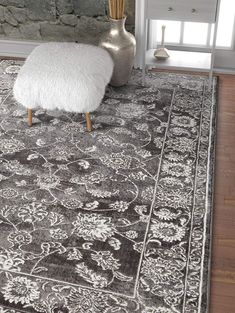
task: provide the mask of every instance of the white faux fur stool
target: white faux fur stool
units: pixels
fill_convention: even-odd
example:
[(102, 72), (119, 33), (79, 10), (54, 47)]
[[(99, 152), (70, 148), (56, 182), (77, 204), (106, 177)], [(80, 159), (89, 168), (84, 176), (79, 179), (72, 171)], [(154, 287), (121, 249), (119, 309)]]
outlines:
[(105, 88), (111, 78), (113, 70), (113, 62), (108, 52), (99, 47), (90, 45), (71, 43), (46, 43), (35, 48), (22, 67), (15, 82), (13, 91), (15, 99), (21, 104), (28, 108), (28, 124), (32, 127), (32, 109), (39, 107), (50, 110), (57, 109), (63, 110), (69, 112), (85, 113), (87, 125), (87, 130), (91, 132), (91, 124), (89, 112), (96, 110), (101, 102), (105, 92)]

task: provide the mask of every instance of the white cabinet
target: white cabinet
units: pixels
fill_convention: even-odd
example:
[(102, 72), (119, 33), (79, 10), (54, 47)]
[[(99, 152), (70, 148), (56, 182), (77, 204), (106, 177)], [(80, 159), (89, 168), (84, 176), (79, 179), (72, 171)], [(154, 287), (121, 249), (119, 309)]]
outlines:
[[(160, 69), (176, 69), (196, 71), (205, 71), (209, 72), (210, 78), (211, 80), (213, 71), (215, 48), (218, 20), (218, 15), (220, 3), (220, 0), (136, 0), (136, 26), (137, 48), (137, 57), (139, 58), (137, 62), (143, 70), (143, 80), (144, 82), (146, 68), (151, 67), (151, 68), (156, 67)], [(170, 50), (170, 55), (169, 59), (163, 60), (158, 60), (153, 57), (154, 50), (147, 50), (147, 42), (149, 27), (149, 22), (151, 19), (160, 20), (170, 20), (194, 22), (214, 23), (214, 37), (211, 49), (208, 53), (180, 51)]]
[(179, 20), (181, 21), (204, 22), (213, 23), (216, 21), (216, 17), (217, 1), (215, 0), (146, 0), (146, 18), (153, 19)]

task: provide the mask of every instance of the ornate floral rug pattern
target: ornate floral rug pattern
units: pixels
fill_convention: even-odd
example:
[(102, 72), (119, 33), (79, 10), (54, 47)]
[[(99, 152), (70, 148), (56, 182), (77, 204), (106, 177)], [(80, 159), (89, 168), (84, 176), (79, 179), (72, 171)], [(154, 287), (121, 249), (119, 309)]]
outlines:
[(2, 313), (26, 312), (57, 313), (182, 313), (206, 312), (208, 305), (208, 276), (210, 256), (212, 195), (214, 152), (216, 90), (216, 80), (210, 93), (207, 87), (208, 81), (205, 77), (181, 75), (149, 73), (145, 87), (140, 86), (140, 73), (136, 70), (128, 86), (117, 89), (108, 88), (104, 101), (97, 112), (92, 114), (94, 131), (87, 134), (83, 115), (54, 111), (49, 113), (39, 109), (34, 113), (34, 126), (28, 129), (26, 111), (15, 102), (12, 96), (12, 85), (22, 62), (16, 61), (2, 61), (0, 65), (0, 267), (0, 304)]

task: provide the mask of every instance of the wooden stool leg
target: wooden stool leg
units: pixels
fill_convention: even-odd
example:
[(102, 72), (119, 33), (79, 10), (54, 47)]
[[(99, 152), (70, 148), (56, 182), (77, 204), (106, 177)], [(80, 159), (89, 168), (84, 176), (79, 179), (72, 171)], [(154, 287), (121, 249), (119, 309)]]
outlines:
[(85, 113), (85, 114), (86, 119), (87, 131), (91, 132), (92, 131), (92, 127), (91, 123), (90, 114), (89, 113)]
[(32, 125), (32, 109), (28, 109), (28, 126), (31, 127)]

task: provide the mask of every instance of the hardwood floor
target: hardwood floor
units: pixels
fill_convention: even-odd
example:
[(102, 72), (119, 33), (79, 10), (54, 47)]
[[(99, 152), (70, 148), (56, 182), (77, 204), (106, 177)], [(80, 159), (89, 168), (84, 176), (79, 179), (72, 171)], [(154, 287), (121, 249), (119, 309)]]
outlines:
[(235, 76), (229, 75), (219, 75), (219, 101), (218, 116), (217, 133), (216, 156), (215, 194), (214, 207), (213, 238), (212, 261), (211, 294), (211, 302), (210, 313), (235, 313)]
[(210, 313), (235, 313), (235, 76), (229, 75), (219, 75), (219, 89), (218, 112), (217, 133), (216, 156), (215, 191), (214, 211), (213, 232), (212, 266), (211, 285)]

